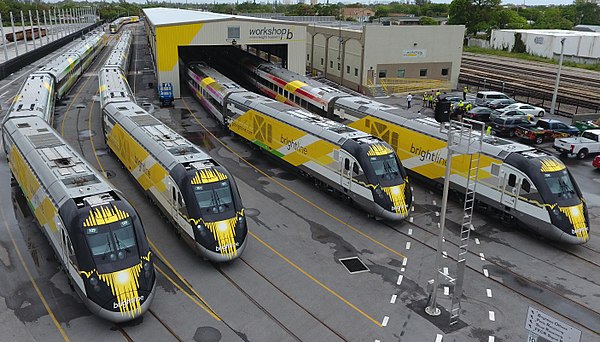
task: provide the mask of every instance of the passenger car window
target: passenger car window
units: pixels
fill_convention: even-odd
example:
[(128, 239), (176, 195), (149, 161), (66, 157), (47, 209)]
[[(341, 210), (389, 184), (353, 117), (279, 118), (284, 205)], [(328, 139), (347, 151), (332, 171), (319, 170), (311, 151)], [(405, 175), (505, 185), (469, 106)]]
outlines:
[(509, 175), (508, 184), (509, 186), (514, 187), (516, 184), (516, 175), (512, 174)]
[(521, 189), (526, 192), (529, 193), (531, 189), (530, 188), (530, 182), (525, 179), (524, 178), (521, 185)]
[(349, 159), (345, 159), (344, 166), (345, 170), (349, 170), (350, 168), (350, 164)]

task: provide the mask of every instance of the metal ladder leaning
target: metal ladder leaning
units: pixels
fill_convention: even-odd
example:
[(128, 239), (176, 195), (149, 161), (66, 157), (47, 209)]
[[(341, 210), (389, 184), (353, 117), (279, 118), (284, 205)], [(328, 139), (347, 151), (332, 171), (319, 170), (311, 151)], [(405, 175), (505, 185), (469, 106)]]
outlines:
[(466, 145), (459, 143), (464, 148), (463, 152), (469, 156), (469, 168), (467, 169), (464, 201), (463, 210), (463, 215), (458, 244), (458, 253), (456, 259), (456, 277), (451, 282), (454, 286), (450, 311), (450, 325), (458, 323), (460, 315), (461, 305), (461, 299), (463, 291), (463, 284), (465, 267), (471, 230), (473, 230), (472, 219), (475, 202), (476, 187), (478, 180), (482, 145), (483, 139), (483, 127), (478, 140), (473, 134), (473, 123), (467, 123), (462, 127), (461, 134), (461, 139), (465, 134), (467, 139)]

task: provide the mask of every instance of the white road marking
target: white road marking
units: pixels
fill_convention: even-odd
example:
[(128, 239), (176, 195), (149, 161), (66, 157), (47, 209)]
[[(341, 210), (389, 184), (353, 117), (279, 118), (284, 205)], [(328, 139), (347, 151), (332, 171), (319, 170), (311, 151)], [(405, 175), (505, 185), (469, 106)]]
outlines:
[(447, 258), (447, 252), (446, 251), (442, 251), (443, 257), (443, 258)]
[(489, 274), (487, 269), (483, 269), (483, 274), (484, 272), (485, 277), (489, 277)]
[(480, 240), (477, 238), (475, 238), (475, 242), (478, 246), (480, 244)]
[(443, 267), (443, 273), (444, 275), (448, 275), (448, 267)]
[(439, 217), (440, 213), (436, 211), (435, 214), (436, 217)]
[(403, 266), (400, 271), (403, 272), (405, 271), (405, 269)]
[(436, 201), (434, 200), (433, 199), (432, 203), (435, 207), (436, 204)]
[(487, 297), (491, 298), (492, 296), (492, 290), (490, 289), (486, 289)]
[(495, 341), (495, 337), (493, 336), (489, 336), (488, 338), (488, 342), (494, 342)]
[(403, 275), (400, 275), (398, 276), (397, 285), (401, 285), (403, 279)]
[(415, 208), (413, 207), (411, 207), (411, 211), (414, 212)]
[(448, 296), (449, 294), (449, 287), (445, 286), (444, 287), (444, 295)]
[(387, 326), (388, 320), (389, 322), (389, 318), (388, 316), (384, 316), (382, 323), (383, 328), (384, 327)]
[(406, 249), (409, 250), (411, 246), (411, 242), (406, 242)]
[[(412, 231), (413, 232), (412, 228), (409, 228), (408, 231), (408, 235), (412, 235)], [(412, 219), (411, 217), (411, 221), (412, 223)]]
[(491, 321), (495, 321), (495, 315), (494, 311), (489, 311), (489, 320)]
[(406, 266), (407, 264), (407, 258), (403, 258), (402, 265), (402, 266)]
[(395, 294), (393, 295), (392, 296), (390, 302), (391, 304), (395, 304), (397, 297), (397, 295)]
[(481, 253), (479, 254), (482, 261), (486, 260), (485, 259), (485, 257), (483, 253)]
[(438, 334), (437, 334), (435, 342), (442, 342), (443, 336), (444, 335)]
[(376, 340), (373, 342), (380, 342), (380, 340)]

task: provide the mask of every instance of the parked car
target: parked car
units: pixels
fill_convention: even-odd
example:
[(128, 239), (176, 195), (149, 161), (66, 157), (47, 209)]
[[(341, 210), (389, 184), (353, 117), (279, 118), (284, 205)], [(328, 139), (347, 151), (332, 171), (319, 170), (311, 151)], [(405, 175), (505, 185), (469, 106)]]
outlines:
[(501, 99), (493, 100), (487, 103), (487, 107), (491, 108), (492, 109), (497, 109), (504, 108), (512, 104), (517, 103), (517, 101), (511, 98), (506, 98), (508, 99)]
[(589, 129), (599, 129), (600, 127), (599, 122), (600, 124), (600, 120), (592, 121), (594, 120), (588, 120), (586, 121), (574, 121), (573, 125), (578, 128), (581, 133)]
[(518, 110), (525, 113), (529, 115), (542, 117), (545, 115), (545, 111), (543, 108), (524, 103), (515, 103), (498, 110), (502, 111), (517, 110)]
[(519, 126), (526, 127), (532, 127), (535, 125), (523, 117), (497, 117), (492, 120), (490, 124), (492, 131), (494, 135), (503, 135), (511, 137), (514, 137), (515, 133), (515, 129)]
[(476, 95), (475, 105), (484, 105), (488, 103), (493, 100), (502, 99), (506, 99), (510, 98), (510, 97), (503, 93), (495, 91), (479, 91)]
[(600, 155), (599, 155), (597, 156), (593, 159), (593, 160), (592, 164), (595, 168), (600, 169)]
[(490, 121), (498, 117), (518, 117), (523, 118), (526, 120), (533, 121), (534, 117), (523, 112), (518, 110), (509, 110), (507, 111), (495, 110), (491, 113), (490, 117)]
[(558, 152), (565, 154), (576, 155), (580, 159), (584, 159), (589, 154), (595, 154), (600, 153), (600, 129), (585, 130), (580, 137), (564, 138), (556, 139), (553, 146)]
[(486, 122), (490, 120), (490, 114), (492, 113), (492, 109), (491, 109), (487, 107), (479, 106), (472, 109), (466, 113), (465, 117), (475, 120)]
[(522, 139), (530, 141), (539, 144), (547, 140), (552, 140), (560, 138), (579, 135), (579, 130), (574, 126), (570, 126), (558, 120), (546, 119), (541, 119), (536, 122), (535, 126), (527, 126), (515, 128), (515, 135)]

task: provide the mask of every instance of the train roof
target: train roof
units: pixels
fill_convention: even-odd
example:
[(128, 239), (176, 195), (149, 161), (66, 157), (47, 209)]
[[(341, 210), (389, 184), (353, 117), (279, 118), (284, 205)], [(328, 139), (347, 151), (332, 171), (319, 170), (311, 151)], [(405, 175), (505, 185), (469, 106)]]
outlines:
[(9, 120), (4, 124), (4, 128), (14, 140), (20, 151), (30, 166), (47, 189), (53, 201), (60, 207), (66, 200), (80, 198), (89, 205), (101, 198), (105, 198), (113, 188), (107, 181), (100, 177), (88, 163), (70, 146), (64, 140), (52, 127), (41, 118), (37, 117), (29, 117), (25, 118), (14, 118)]
[(54, 94), (54, 81), (51, 76), (45, 73), (36, 73), (34, 72), (27, 77), (20, 89), (7, 113), (6, 120), (10, 117), (27, 116), (35, 115), (40, 116), (49, 123), (50, 119), (49, 115), (54, 115), (48, 110), (48, 106), (52, 107)]
[[(355, 96), (341, 98), (336, 101), (336, 106), (345, 107), (371, 116), (380, 118), (391, 123), (398, 124), (408, 128), (443, 140), (447, 140), (447, 133), (440, 130), (440, 124), (432, 118), (410, 112), (401, 108), (377, 102), (364, 97)], [(484, 153), (504, 160), (509, 153), (515, 152), (519, 153), (537, 151), (529, 146), (493, 136), (484, 136), (482, 147)], [(480, 131), (474, 131), (470, 139), (462, 139), (461, 143), (465, 149), (470, 143), (473, 148), (481, 136)]]
[(223, 97), (224, 97), (231, 93), (236, 92), (242, 92), (247, 91), (236, 83), (219, 72), (203, 63), (195, 63), (189, 65), (190, 70), (191, 70), (197, 75), (199, 71), (207, 77), (198, 79), (194, 78), (196, 82), (201, 83), (204, 78), (209, 77), (215, 82), (209, 82), (205, 81), (206, 86), (210, 87), (219, 93)]
[(229, 100), (248, 107), (277, 119), (290, 125), (341, 146), (345, 141), (350, 139), (365, 143), (380, 142), (380, 140), (374, 137), (369, 134), (334, 121), (322, 117), (300, 108), (294, 107), (249, 91), (230, 94)]
[(178, 164), (191, 164), (197, 169), (201, 169), (206, 167), (219, 166), (208, 154), (148, 113), (143, 109), (134, 103), (130, 102), (123, 103), (112, 103), (107, 105), (104, 110), (114, 117), (121, 126), (131, 135), (169, 171)]
[(126, 72), (129, 52), (132, 39), (131, 30), (125, 30), (117, 42), (114, 46), (109, 56), (103, 66), (117, 66)]
[(108, 67), (103, 67), (99, 73), (99, 89), (101, 106), (102, 108), (109, 103), (113, 103), (129, 101), (135, 102), (135, 99), (131, 96), (132, 92), (125, 76), (119, 67), (113, 66)]
[(79, 43), (62, 54), (57, 58), (53, 59), (37, 71), (40, 72), (47, 72), (55, 76), (60, 81), (71, 69), (73, 65), (78, 63), (80, 58), (84, 52), (90, 49), (92, 45), (99, 43), (104, 33), (95, 31), (92, 35), (86, 37), (85, 41)]
[(339, 97), (350, 96), (347, 93), (309, 78), (305, 76), (297, 74), (289, 70), (270, 63), (266, 63), (260, 65), (257, 69), (267, 72), (276, 77), (288, 83), (294, 82), (294, 88), (300, 88), (309, 93), (318, 96), (324, 100), (328, 101), (334, 98)]

